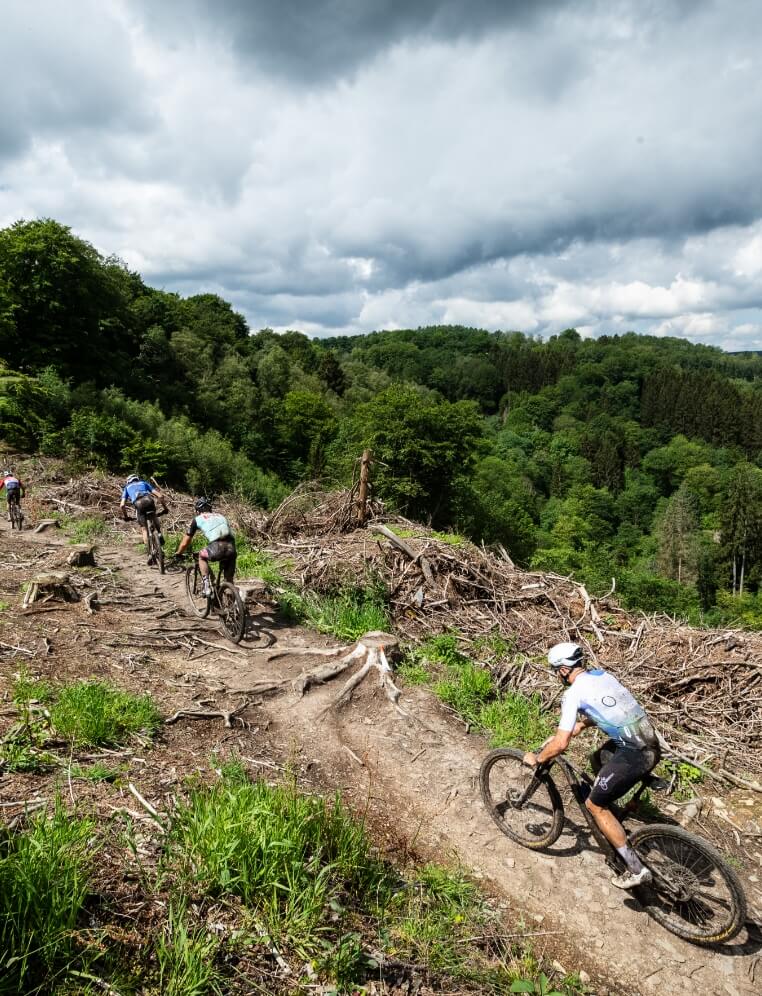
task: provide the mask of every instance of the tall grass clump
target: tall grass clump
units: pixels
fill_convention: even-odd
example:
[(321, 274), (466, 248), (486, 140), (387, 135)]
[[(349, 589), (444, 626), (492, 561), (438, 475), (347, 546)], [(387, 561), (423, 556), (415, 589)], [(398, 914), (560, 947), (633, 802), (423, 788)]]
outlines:
[(165, 929), (156, 941), (155, 952), (157, 965), (158, 991), (164, 996), (210, 996), (221, 993), (222, 977), (214, 962), (219, 945), (219, 941), (201, 929), (190, 926), (185, 908), (181, 905), (170, 905)]
[(52, 816), (38, 815), (25, 832), (1, 840), (0, 847), (0, 995), (7, 996), (40, 991), (65, 975), (67, 971), (84, 953), (75, 933), (89, 891), (90, 869), (93, 856), (92, 836), (94, 825), (90, 820), (73, 818), (58, 804)]
[(91, 543), (98, 539), (103, 538), (109, 531), (108, 527), (104, 520), (88, 517), (89, 518), (73, 519), (68, 520), (66, 529), (70, 537), (70, 542), (77, 544)]
[(133, 734), (152, 735), (161, 724), (161, 716), (157, 707), (149, 695), (138, 696), (121, 690), (101, 681), (82, 681), (63, 688), (50, 711), (51, 725), (57, 732), (79, 746), (117, 746), (124, 743)]
[(320, 632), (329, 633), (346, 640), (355, 640), (364, 633), (374, 630), (389, 630), (390, 620), (385, 600), (385, 594), (380, 585), (371, 585), (367, 587), (345, 587), (335, 594), (319, 595), (308, 593), (303, 596), (305, 621)]
[(323, 798), (303, 795), (292, 785), (270, 786), (263, 782), (249, 782), (234, 772), (225, 771), (221, 780), (213, 786), (194, 789), (176, 813), (168, 839), (166, 860), (184, 877), (214, 897), (232, 893), (255, 911), (273, 937), (293, 945), (303, 957), (318, 952), (324, 917), (329, 903), (359, 903), (363, 896), (376, 892), (385, 877), (381, 863), (373, 856), (364, 828), (349, 814), (338, 797), (330, 805)]
[[(501, 692), (496, 687), (489, 669), (476, 663), (460, 650), (457, 633), (449, 632), (434, 637), (409, 652), (399, 671), (411, 684), (431, 684), (436, 694), (472, 727), (488, 735), (492, 746), (519, 746), (534, 747), (543, 742), (554, 730), (553, 718), (545, 713), (539, 695), (526, 696), (518, 692)], [(479, 649), (500, 656), (512, 648), (503, 641), (497, 642), (493, 639), (488, 642), (480, 641)]]

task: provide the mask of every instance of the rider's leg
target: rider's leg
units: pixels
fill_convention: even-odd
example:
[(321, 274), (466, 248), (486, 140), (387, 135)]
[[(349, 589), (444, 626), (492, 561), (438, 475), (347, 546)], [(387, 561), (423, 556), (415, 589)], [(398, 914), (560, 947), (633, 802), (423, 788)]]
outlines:
[(606, 838), (622, 857), (630, 870), (637, 873), (643, 868), (642, 863), (635, 853), (627, 844), (626, 834), (623, 826), (610, 809), (597, 805), (588, 797), (585, 804), (593, 816), (598, 826)]

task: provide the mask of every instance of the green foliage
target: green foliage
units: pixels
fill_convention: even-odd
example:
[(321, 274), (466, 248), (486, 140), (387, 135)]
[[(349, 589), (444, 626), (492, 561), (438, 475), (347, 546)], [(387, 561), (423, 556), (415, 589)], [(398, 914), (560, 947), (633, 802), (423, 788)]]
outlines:
[(390, 627), (390, 620), (386, 603), (386, 592), (376, 584), (365, 587), (344, 587), (335, 594), (318, 595), (309, 591), (302, 596), (303, 617), (308, 624), (320, 632), (330, 633), (342, 639), (353, 641), (366, 632), (374, 630), (388, 631)]
[(150, 695), (138, 696), (119, 690), (101, 681), (83, 681), (63, 688), (50, 711), (51, 724), (55, 730), (78, 746), (121, 746), (134, 734), (152, 735), (161, 725), (161, 716)]
[(557, 990), (545, 974), (541, 973), (538, 978), (534, 980), (520, 979), (514, 980), (511, 986), (510, 993), (525, 993), (536, 994), (536, 996), (565, 996), (564, 992)]
[(159, 991), (165, 996), (208, 996), (221, 993), (223, 980), (222, 975), (215, 965), (215, 958), (220, 942), (199, 927), (194, 928), (189, 923), (188, 911), (182, 906), (170, 905), (165, 929), (158, 939), (155, 949), (157, 963)]
[(81, 936), (77, 931), (90, 886), (90, 869), (98, 848), (93, 838), (94, 825), (91, 821), (72, 817), (57, 803), (52, 816), (38, 815), (32, 819), (29, 829), (0, 841), (0, 963), (4, 966), (0, 976), (0, 994), (32, 993), (63, 979), (69, 970), (86, 956)]
[[(540, 696), (527, 697), (517, 692), (497, 692), (489, 669), (475, 663), (459, 649), (457, 633), (445, 633), (430, 639), (417, 648), (409, 651), (399, 671), (412, 684), (434, 683), (434, 692), (473, 728), (489, 735), (492, 746), (536, 746), (543, 742), (554, 730), (554, 716), (544, 713)], [(494, 654), (502, 655), (510, 651), (509, 645), (501, 637), (487, 636), (473, 649), (481, 651), (488, 649)]]
[(702, 771), (689, 763), (666, 760), (661, 763), (659, 775), (673, 782), (673, 792), (677, 799), (687, 799), (696, 796), (695, 787), (703, 781), (704, 775)]
[(73, 518), (68, 520), (65, 526), (66, 531), (69, 533), (71, 543), (76, 544), (87, 544), (106, 537), (110, 532), (105, 520), (87, 517), (85, 518)]
[(273, 938), (287, 940), (305, 956), (321, 953), (318, 940), (329, 902), (359, 901), (362, 896), (376, 894), (384, 879), (384, 869), (371, 852), (366, 832), (351, 817), (337, 797), (331, 805), (321, 798), (300, 795), (293, 785), (271, 787), (263, 782), (247, 783), (237, 778), (224, 778), (213, 787), (193, 789), (187, 802), (178, 808), (167, 843), (167, 859), (186, 879), (211, 895), (233, 894), (257, 912)]

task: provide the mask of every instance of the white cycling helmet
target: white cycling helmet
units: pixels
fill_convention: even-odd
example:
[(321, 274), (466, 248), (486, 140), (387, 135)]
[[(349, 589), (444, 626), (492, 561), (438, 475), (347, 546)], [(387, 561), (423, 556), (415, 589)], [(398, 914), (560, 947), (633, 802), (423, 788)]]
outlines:
[(576, 643), (568, 642), (555, 644), (548, 653), (547, 657), (549, 665), (556, 671), (561, 668), (568, 668), (572, 670), (577, 667), (584, 667), (584, 653), (582, 647)]
[(129, 485), (137, 482), (141, 479), (135, 474), (131, 474), (126, 481), (126, 485)]

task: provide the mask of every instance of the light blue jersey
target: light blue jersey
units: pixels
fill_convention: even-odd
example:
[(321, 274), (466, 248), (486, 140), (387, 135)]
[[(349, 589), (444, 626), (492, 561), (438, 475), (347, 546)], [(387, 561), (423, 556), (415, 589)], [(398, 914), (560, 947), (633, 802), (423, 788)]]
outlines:
[(614, 676), (603, 670), (597, 669), (580, 673), (563, 695), (559, 727), (562, 731), (571, 732), (574, 728), (579, 712), (587, 717), (609, 737), (621, 745), (641, 749), (655, 746), (657, 741), (655, 732), (644, 710), (633, 696)]

